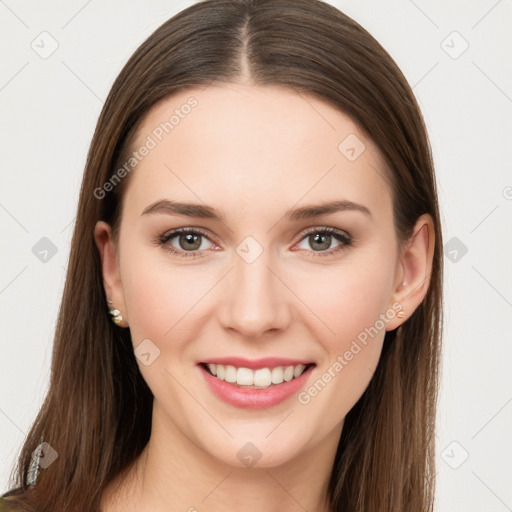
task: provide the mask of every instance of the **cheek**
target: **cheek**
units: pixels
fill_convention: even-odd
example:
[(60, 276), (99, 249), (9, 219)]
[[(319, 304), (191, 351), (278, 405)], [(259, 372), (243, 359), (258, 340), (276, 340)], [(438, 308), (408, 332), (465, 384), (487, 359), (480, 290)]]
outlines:
[[(366, 262), (360, 257), (357, 262), (347, 261), (337, 266), (325, 267), (316, 270), (307, 272), (290, 274), (287, 282), (307, 308), (302, 316), (304, 318), (311, 317), (317, 326), (314, 331), (320, 334), (318, 339), (331, 354), (340, 350), (366, 328), (373, 326), (387, 307), (392, 289), (392, 257), (380, 259), (370, 257)], [(312, 314), (306, 314), (309, 309)], [(378, 327), (383, 330), (379, 322)]]
[[(151, 354), (150, 364), (145, 365), (142, 359), (137, 362), (144, 379), (157, 399), (166, 404), (165, 410), (185, 410), (191, 406), (188, 395), (184, 394), (177, 382), (186, 382), (189, 376), (190, 368), (195, 365), (194, 358), (190, 351), (194, 346), (193, 340), (200, 337), (202, 326), (197, 316), (204, 304), (208, 290), (213, 286), (215, 276), (207, 275), (197, 267), (188, 266), (180, 268), (165, 261), (166, 253), (158, 255), (159, 248), (139, 249), (134, 247), (121, 265), (121, 273), (132, 341), (136, 354), (139, 345)], [(194, 410), (192, 416), (200, 414)]]
[(324, 355), (317, 367), (309, 387), (298, 396), (299, 402), (318, 411), (324, 411), (324, 421), (331, 426), (340, 421), (349, 411), (367, 388), (379, 360), (386, 329), (386, 322), (394, 319), (394, 310), (387, 309), (392, 288), (392, 265), (394, 261), (390, 253), (389, 258), (370, 258), (363, 264), (363, 258), (359, 259), (357, 265), (352, 265), (347, 262), (335, 271), (331, 268), (315, 274), (315, 280), (301, 281), (296, 279), (294, 283), (297, 295), (301, 297), (310, 310), (316, 313), (318, 318), (311, 315), (310, 331), (316, 334), (315, 342), (322, 344)]
[(168, 254), (161, 248), (143, 244), (140, 240), (126, 238), (122, 251), (125, 257), (121, 259), (121, 275), (126, 309), (133, 344), (136, 348), (143, 340), (150, 339), (160, 350), (158, 366), (181, 368), (193, 364), (190, 352), (194, 347), (193, 340), (200, 337), (206, 308), (210, 308), (216, 294), (215, 285), (223, 273), (208, 264), (181, 264)]
[(340, 286), (346, 294), (342, 294), (337, 303), (338, 307), (334, 309), (326, 304), (323, 311), (330, 311), (330, 316), (325, 318), (335, 333), (323, 337), (323, 343), (326, 355), (321, 364), (316, 368), (308, 387), (297, 397), (299, 402), (305, 406), (312, 418), (321, 416), (324, 426), (331, 427), (339, 423), (353, 407), (367, 388), (379, 361), (385, 336), (386, 322), (394, 319), (394, 311), (388, 308), (387, 280), (377, 274), (366, 273), (360, 276), (358, 280)]

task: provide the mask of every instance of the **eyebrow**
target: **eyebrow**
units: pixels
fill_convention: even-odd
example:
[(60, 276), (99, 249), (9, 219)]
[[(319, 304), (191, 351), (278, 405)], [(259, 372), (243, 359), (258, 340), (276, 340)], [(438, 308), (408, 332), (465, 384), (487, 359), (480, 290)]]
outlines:
[[(202, 204), (188, 203), (173, 201), (165, 199), (157, 201), (145, 208), (141, 216), (159, 213), (209, 219), (224, 222), (226, 217), (218, 210), (212, 207)], [(289, 221), (298, 221), (335, 213), (342, 211), (357, 211), (361, 212), (369, 217), (373, 217), (370, 211), (366, 206), (347, 200), (338, 200), (314, 205), (310, 205), (288, 210), (284, 213), (284, 218)]]

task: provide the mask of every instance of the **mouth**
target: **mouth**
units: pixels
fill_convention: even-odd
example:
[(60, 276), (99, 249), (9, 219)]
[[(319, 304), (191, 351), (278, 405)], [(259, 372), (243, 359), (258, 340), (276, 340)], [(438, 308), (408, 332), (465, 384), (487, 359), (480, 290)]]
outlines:
[(217, 379), (234, 385), (241, 388), (250, 389), (268, 389), (299, 378), (312, 367), (316, 364), (312, 363), (292, 365), (288, 365), (268, 366), (256, 368), (250, 368), (243, 366), (238, 367), (230, 364), (203, 363), (199, 364), (206, 372)]
[(231, 406), (244, 409), (268, 409), (288, 400), (306, 386), (313, 373), (316, 363), (300, 360), (273, 358), (266, 358), (255, 361), (239, 358), (225, 358), (200, 362), (197, 365), (210, 391), (218, 398)]

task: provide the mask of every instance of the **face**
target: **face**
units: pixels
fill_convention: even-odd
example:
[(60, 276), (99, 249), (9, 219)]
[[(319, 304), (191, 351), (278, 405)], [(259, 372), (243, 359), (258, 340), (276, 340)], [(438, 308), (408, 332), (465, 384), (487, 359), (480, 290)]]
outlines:
[[(282, 88), (233, 84), (183, 91), (156, 105), (141, 125), (133, 147), (141, 157), (127, 184), (116, 252), (119, 281), (109, 291), (128, 324), (142, 374), (155, 396), (153, 421), (180, 436), (207, 456), (234, 466), (243, 466), (246, 454), (260, 457), (259, 466), (276, 466), (320, 446), (331, 434), (340, 432), (345, 416), (366, 389), (379, 359), (386, 330), (397, 328), (396, 290), (403, 275), (398, 244), (394, 228), (391, 192), (379, 151), (346, 115), (320, 100)], [(200, 208), (180, 206), (176, 203), (193, 204)]]

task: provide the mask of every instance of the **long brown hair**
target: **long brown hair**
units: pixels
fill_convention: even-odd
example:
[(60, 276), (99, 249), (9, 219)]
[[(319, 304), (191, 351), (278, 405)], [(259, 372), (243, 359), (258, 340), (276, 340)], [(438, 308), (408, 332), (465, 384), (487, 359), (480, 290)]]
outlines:
[[(152, 394), (142, 377), (135, 360), (129, 329), (118, 329), (108, 318), (99, 256), (92, 231), (100, 218), (115, 227), (119, 224), (125, 180), (101, 198), (96, 191), (109, 181), (130, 152), (130, 141), (144, 117), (155, 104), (175, 91), (216, 82), (237, 82), (245, 71), (256, 86), (278, 85), (323, 99), (350, 116), (377, 145), (386, 161), (393, 196), (395, 228), (399, 241), (407, 241), (419, 216), (428, 212), (434, 221), (435, 246), (428, 293), (409, 319), (397, 330), (386, 333), (380, 361), (369, 386), (345, 419), (329, 486), (330, 503), (334, 511), (384, 512), (389, 511), (427, 512), (433, 509), (434, 483), (434, 434), (442, 319), (442, 241), (433, 164), (426, 130), (417, 102), (401, 71), (380, 44), (362, 27), (334, 7), (317, 0), (205, 0), (182, 11), (159, 27), (134, 53), (117, 78), (103, 107), (89, 150), (81, 191), (65, 286), (56, 329), (49, 390), (24, 444), (9, 484), (18, 490), (17, 500), (24, 510), (92, 512), (99, 509), (101, 494), (107, 484), (135, 461), (148, 441), (151, 429)], [(39, 470), (36, 485), (31, 485), (31, 462), (42, 438), (59, 456), (48, 468)]]

